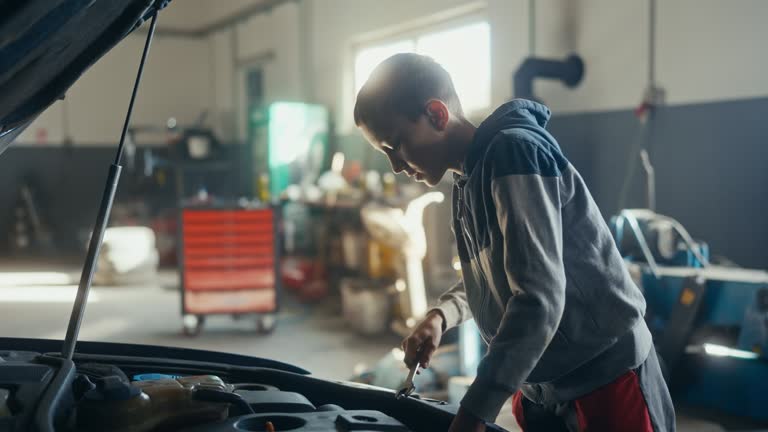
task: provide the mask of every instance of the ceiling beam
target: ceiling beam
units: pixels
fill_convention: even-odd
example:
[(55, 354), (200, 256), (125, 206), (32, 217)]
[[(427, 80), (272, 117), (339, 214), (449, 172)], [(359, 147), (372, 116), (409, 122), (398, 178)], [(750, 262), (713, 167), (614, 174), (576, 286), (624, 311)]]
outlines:
[[(186, 29), (158, 28), (155, 32), (156, 37), (202, 38), (204, 38), (215, 32), (226, 29), (245, 21), (255, 16), (269, 12), (274, 8), (286, 3), (293, 2), (298, 2), (302, 0), (264, 0), (212, 23), (201, 28), (188, 30)], [(140, 28), (133, 33), (140, 35), (146, 35), (148, 29)], [(173, 7), (171, 3), (170, 7)]]

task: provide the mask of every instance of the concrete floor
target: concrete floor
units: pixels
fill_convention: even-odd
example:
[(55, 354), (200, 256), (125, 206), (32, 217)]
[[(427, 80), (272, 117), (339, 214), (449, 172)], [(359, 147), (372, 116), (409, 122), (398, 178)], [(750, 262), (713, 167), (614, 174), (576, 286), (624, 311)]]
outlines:
[[(178, 282), (175, 272), (161, 272), (160, 283), (137, 286), (103, 287), (96, 286), (92, 288), (80, 335), (81, 340), (137, 343), (164, 346), (175, 346), (236, 353), (284, 361), (304, 368), (321, 377), (333, 379), (350, 379), (356, 366), (373, 364), (400, 342), (395, 336), (375, 338), (358, 336), (347, 327), (332, 304), (322, 304), (311, 307), (303, 306), (287, 298), (282, 307), (274, 333), (265, 336), (256, 334), (254, 321), (249, 319), (234, 320), (228, 316), (214, 316), (207, 319), (203, 332), (198, 337), (186, 337), (181, 332), (180, 297), (177, 290)], [(77, 270), (58, 267), (55, 272), (32, 272), (37, 277), (55, 282), (57, 277), (64, 283), (64, 277), (70, 278), (69, 283), (20, 286), (14, 282), (29, 275), (12, 272), (0, 272), (0, 328), (5, 336), (63, 339), (76, 291)]]
[[(81, 331), (81, 340), (91, 340), (185, 347), (243, 354), (280, 360), (305, 368), (320, 377), (345, 380), (354, 375), (355, 368), (372, 365), (400, 343), (396, 336), (362, 337), (353, 332), (342, 320), (336, 301), (309, 307), (285, 298), (274, 334), (264, 336), (255, 333), (253, 320), (234, 321), (228, 316), (210, 318), (200, 336), (192, 338), (181, 334), (180, 300), (178, 292), (178, 279), (175, 272), (162, 272), (157, 283), (116, 287), (93, 287)], [(63, 339), (74, 299), (79, 272), (75, 266), (0, 264), (0, 333), (5, 336)], [(714, 432), (725, 430), (715, 424), (680, 415), (678, 431)], [(505, 409), (496, 423), (512, 431), (518, 430), (510, 411)]]

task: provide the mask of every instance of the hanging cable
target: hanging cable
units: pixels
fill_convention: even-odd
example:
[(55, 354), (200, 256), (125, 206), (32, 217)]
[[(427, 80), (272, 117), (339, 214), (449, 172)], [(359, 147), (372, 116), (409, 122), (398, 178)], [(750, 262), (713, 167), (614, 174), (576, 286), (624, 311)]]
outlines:
[[(655, 110), (663, 98), (663, 90), (656, 85), (656, 41), (657, 7), (656, 0), (649, 0), (648, 7), (648, 80), (641, 104), (633, 111), (638, 120), (638, 129), (630, 149), (623, 181), (618, 200), (618, 209), (621, 210), (625, 207), (636, 168), (640, 159), (646, 173), (652, 172), (651, 160), (652, 127), (651, 125)], [(646, 207), (655, 211), (655, 182), (653, 178), (646, 177)]]
[(528, 28), (529, 32), (529, 48), (528, 57), (535, 57), (536, 47), (536, 8), (535, 6), (536, 0), (529, 0), (529, 24)]
[(649, 0), (649, 27), (648, 38), (649, 36), (648, 45), (648, 87), (652, 92), (656, 85), (656, 20), (657, 22), (656, 13), (656, 0)]

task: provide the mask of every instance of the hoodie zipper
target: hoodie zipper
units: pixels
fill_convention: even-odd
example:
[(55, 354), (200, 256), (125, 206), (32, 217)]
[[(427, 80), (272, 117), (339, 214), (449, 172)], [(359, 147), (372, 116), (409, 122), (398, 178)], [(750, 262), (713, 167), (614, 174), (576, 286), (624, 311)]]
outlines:
[[(463, 194), (464, 194), (463, 185), (457, 184), (458, 191), (457, 214), (460, 226), (465, 239), (465, 243), (468, 243), (468, 247), (470, 254), (470, 262), (469, 266), (473, 273), (479, 273), (483, 278), (475, 277), (476, 281), (480, 284), (482, 284), (480, 288), (480, 308), (478, 309), (478, 313), (475, 319), (477, 326), (484, 335), (486, 333), (482, 323), (480, 313), (485, 310), (488, 294), (487, 280), (486, 282), (481, 272), (476, 272), (471, 262), (476, 246), (473, 238), (468, 228), (465, 223), (464, 215), (467, 209), (466, 210)], [(479, 255), (474, 258), (479, 261)], [(479, 246), (477, 246), (478, 254), (479, 252)]]
[(458, 186), (459, 193), (458, 200), (458, 218), (463, 232), (469, 243), (471, 249), (473, 252), (475, 248), (474, 241), (468, 229), (465, 224), (464, 218), (464, 214), (466, 210), (464, 203), (463, 194), (463, 186)]

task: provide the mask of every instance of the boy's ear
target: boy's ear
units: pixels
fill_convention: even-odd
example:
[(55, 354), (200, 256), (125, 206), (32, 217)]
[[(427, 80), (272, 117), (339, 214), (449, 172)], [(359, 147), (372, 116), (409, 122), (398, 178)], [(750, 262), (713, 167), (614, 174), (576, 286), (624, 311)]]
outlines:
[(450, 114), (448, 107), (444, 102), (438, 99), (431, 99), (426, 104), (425, 108), (426, 114), (434, 128), (439, 131), (444, 131), (447, 126), (449, 120)]

